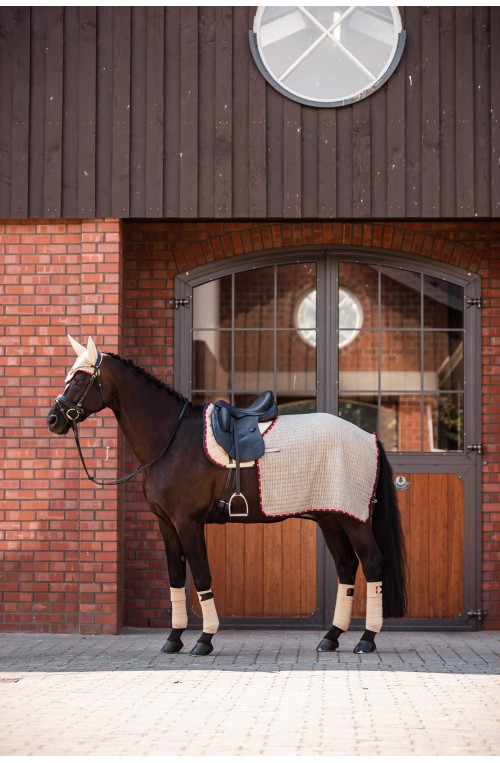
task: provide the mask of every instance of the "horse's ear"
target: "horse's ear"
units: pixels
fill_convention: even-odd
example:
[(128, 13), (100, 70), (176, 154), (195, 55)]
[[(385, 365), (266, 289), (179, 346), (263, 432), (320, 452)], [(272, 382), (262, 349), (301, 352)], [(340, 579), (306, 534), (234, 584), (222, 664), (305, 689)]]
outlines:
[(68, 338), (77, 356), (79, 356), (86, 352), (86, 348), (82, 345), (79, 343), (69, 335), (68, 334)]
[(98, 355), (98, 351), (96, 346), (94, 342), (90, 336), (88, 339), (87, 351), (87, 355), (91, 365), (95, 365)]

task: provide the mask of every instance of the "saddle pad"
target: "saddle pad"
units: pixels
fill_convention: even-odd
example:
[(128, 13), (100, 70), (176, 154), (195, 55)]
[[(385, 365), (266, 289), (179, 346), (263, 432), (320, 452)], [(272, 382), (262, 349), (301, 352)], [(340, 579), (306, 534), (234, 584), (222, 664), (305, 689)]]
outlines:
[[(204, 449), (207, 456), (211, 462), (218, 466), (225, 468), (235, 468), (235, 461), (229, 457), (225, 450), (219, 444), (216, 440), (213, 431), (211, 420), (212, 411), (214, 407), (212, 403), (208, 403), (205, 407), (204, 412)], [(265, 432), (275, 423), (271, 421), (257, 424), (262, 434)], [(255, 461), (239, 463), (241, 468), (248, 468), (255, 465)]]
[(365, 523), (370, 516), (378, 474), (378, 451), (376, 435), (368, 433), (347, 421), (326, 413), (313, 413), (281, 416), (277, 419), (274, 426), (265, 434), (266, 452), (257, 462), (262, 513), (269, 517), (287, 516), (312, 511), (329, 511), (345, 513)]

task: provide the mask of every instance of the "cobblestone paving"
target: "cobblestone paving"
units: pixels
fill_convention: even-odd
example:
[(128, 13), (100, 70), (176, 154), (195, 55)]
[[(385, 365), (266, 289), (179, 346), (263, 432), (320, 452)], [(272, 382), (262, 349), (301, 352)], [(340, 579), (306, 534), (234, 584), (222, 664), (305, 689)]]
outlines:
[(184, 653), (167, 656), (160, 651), (168, 633), (157, 630), (132, 630), (118, 636), (71, 636), (40, 634), (0, 634), (0, 756), (104, 755), (241, 756), (411, 755), (496, 756), (500, 748), (500, 634), (495, 632), (461, 633), (380, 633), (377, 653), (357, 656), (351, 652), (360, 634), (344, 634), (339, 652), (325, 655), (314, 650), (324, 631), (221, 631), (214, 639), (215, 651), (207, 658), (188, 655), (198, 633), (186, 632)]

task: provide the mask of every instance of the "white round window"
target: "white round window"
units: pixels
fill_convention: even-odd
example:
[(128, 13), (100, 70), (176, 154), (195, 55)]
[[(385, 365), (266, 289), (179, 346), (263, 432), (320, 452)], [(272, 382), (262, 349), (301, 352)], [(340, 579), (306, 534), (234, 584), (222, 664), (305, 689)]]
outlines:
[(393, 6), (260, 6), (257, 11), (250, 40), (254, 58), (261, 72), (271, 85), (290, 98), (302, 103), (323, 107), (342, 106), (364, 98), (380, 87), (393, 72), (400, 60), (404, 46), (405, 37), (398, 8)]
[[(339, 292), (338, 319), (339, 338), (338, 347), (343, 348), (355, 339), (363, 323), (363, 313), (361, 305), (355, 295), (341, 286)], [(316, 347), (316, 289), (310, 289), (298, 300), (295, 317), (295, 324), (302, 339), (312, 347)]]

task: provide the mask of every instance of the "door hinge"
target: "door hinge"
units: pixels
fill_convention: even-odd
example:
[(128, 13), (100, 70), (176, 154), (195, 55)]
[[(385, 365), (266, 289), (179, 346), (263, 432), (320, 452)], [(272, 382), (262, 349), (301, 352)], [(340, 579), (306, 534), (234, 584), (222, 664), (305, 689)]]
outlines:
[(467, 298), (466, 302), (468, 307), (476, 306), (480, 309), (484, 306), (482, 297), (479, 297), (475, 298)]
[(182, 306), (183, 307), (189, 307), (190, 303), (190, 297), (180, 298), (175, 297), (177, 298), (170, 299), (167, 303), (169, 307), (174, 307), (175, 310)]
[(467, 451), (470, 452), (474, 451), (480, 454), (482, 454), (482, 450), (483, 444), (481, 443), (473, 443), (475, 444), (471, 444), (467, 445)]

